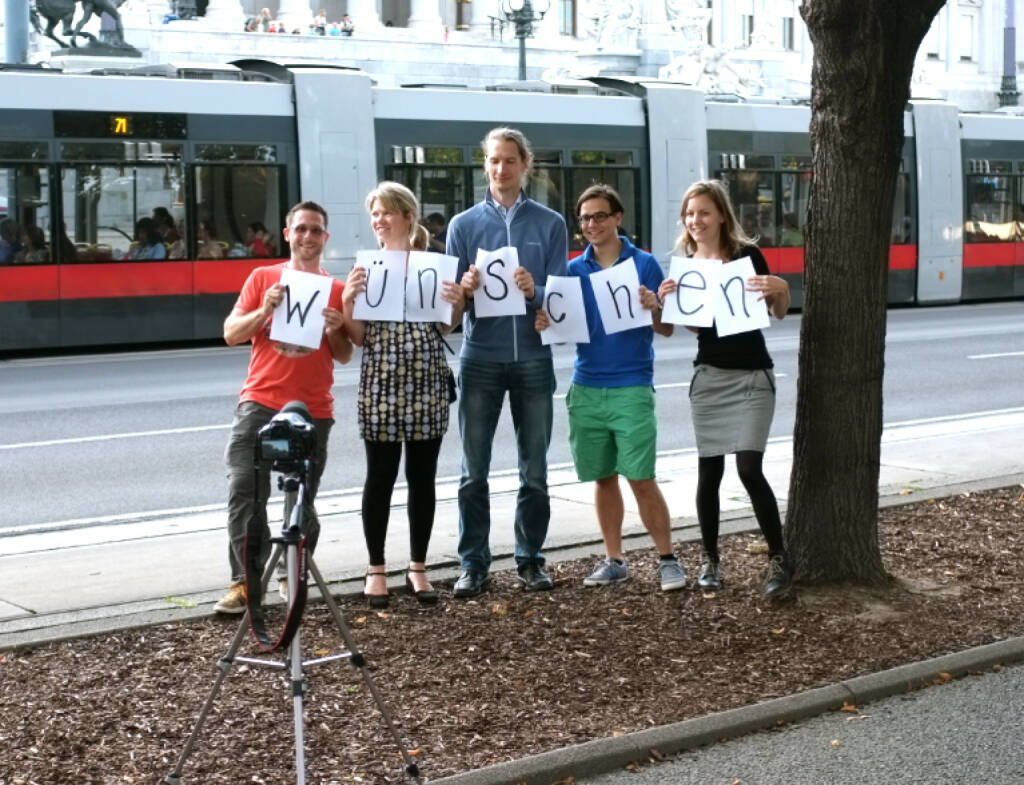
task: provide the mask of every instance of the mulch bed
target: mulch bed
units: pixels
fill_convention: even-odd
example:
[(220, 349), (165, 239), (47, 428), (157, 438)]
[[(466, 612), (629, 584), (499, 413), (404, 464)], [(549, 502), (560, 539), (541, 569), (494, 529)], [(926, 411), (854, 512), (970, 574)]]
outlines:
[[(664, 595), (657, 590), (654, 556), (649, 549), (631, 557), (632, 580), (618, 586), (589, 590), (581, 585), (592, 561), (553, 564), (554, 592), (524, 595), (509, 574), (497, 575), (490, 591), (475, 601), (454, 601), (446, 590), (438, 607), (422, 608), (410, 595), (395, 595), (387, 613), (370, 612), (361, 600), (342, 601), (342, 611), (425, 777), (431, 779), (585, 741), (640, 730), (785, 695), (875, 671), (1024, 634), (1024, 493), (1017, 487), (888, 509), (879, 514), (884, 561), (896, 580), (885, 591), (854, 588), (802, 589), (788, 602), (769, 604), (759, 594), (765, 555), (750, 552), (760, 539), (749, 534), (722, 540), (726, 589), (711, 599), (692, 589)], [(174, 766), (238, 623), (237, 618), (149, 628), (0, 655), (0, 785), (159, 783)], [(281, 673), (235, 664), (182, 775), (184, 783), (282, 783), (294, 781), (292, 702)], [(311, 691), (306, 701), (307, 782), (322, 785), (403, 780), (402, 761), (358, 672), (343, 661), (307, 670)], [(326, 608), (308, 609), (302, 632), (306, 658), (344, 649)], [(679, 548), (685, 565), (695, 573), (699, 546)], [(248, 639), (241, 653), (255, 656)]]

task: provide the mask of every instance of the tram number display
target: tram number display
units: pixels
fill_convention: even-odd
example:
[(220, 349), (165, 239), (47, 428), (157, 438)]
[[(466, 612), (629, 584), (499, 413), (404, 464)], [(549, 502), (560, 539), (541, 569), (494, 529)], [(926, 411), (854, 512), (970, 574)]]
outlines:
[(117, 113), (78, 111), (57, 111), (53, 113), (56, 136), (66, 138), (111, 139), (184, 139), (188, 138), (187, 125), (187, 118), (186, 114), (158, 113), (141, 113), (121, 112)]

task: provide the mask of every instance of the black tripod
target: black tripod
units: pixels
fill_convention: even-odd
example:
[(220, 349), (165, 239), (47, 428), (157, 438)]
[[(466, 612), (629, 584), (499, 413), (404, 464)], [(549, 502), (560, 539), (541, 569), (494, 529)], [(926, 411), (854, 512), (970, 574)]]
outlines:
[(299, 475), (292, 474), (278, 477), (278, 485), (285, 493), (285, 523), (280, 536), (272, 539), (275, 548), (260, 581), (261, 597), (283, 553), (285, 557), (288, 583), (288, 607), (301, 614), (305, 589), (305, 565), (312, 575), (347, 648), (344, 653), (303, 661), (301, 650), (301, 630), (296, 627), (283, 660), (236, 656), (250, 622), (248, 610), (242, 620), (226, 653), (217, 663), (219, 671), (187, 741), (172, 772), (164, 778), (165, 785), (180, 785), (182, 770), (215, 699), (232, 664), (237, 661), (257, 666), (287, 671), (290, 677), (294, 716), (296, 785), (305, 785), (305, 767), (303, 701), (306, 688), (304, 668), (345, 659), (358, 669), (404, 760), (406, 773), (415, 783), (423, 783), (417, 768), (368, 669), (364, 656), (358, 649), (318, 568), (309, 554), (301, 553), (303, 505), (306, 466)]

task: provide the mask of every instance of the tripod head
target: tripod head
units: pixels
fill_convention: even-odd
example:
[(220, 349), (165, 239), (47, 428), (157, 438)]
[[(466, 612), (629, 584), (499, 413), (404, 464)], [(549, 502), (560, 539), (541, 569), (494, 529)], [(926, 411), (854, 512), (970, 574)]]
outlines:
[[(255, 460), (257, 467), (266, 462), (270, 462), (272, 471), (277, 471), (287, 475), (298, 475), (303, 481), (308, 473), (309, 464), (316, 450), (317, 436), (313, 418), (305, 404), (300, 401), (292, 401), (287, 404), (264, 426), (258, 431), (255, 442)], [(283, 487), (279, 478), (279, 489)]]

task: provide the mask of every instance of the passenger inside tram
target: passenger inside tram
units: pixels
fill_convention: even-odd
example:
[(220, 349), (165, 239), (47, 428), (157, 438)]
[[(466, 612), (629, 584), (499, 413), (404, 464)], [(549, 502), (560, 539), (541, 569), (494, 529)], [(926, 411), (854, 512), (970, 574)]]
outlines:
[(50, 261), (50, 254), (43, 230), (35, 225), (27, 225), (21, 230), (20, 241), (23, 247), (18, 251), (13, 260), (15, 264), (38, 264)]
[(0, 223), (0, 264), (8, 264), (13, 263), (16, 255), (22, 249), (22, 245), (18, 238), (18, 227), (14, 220), (10, 218), (4, 218)]
[(249, 224), (246, 229), (246, 235), (245, 246), (249, 253), (253, 257), (269, 257), (274, 255), (275, 251), (275, 247), (271, 236), (263, 223), (256, 221)]
[(167, 249), (153, 219), (145, 217), (136, 222), (135, 235), (135, 241), (129, 253), (129, 258), (140, 260), (163, 260), (167, 258)]
[(223, 258), (226, 254), (226, 250), (223, 244), (216, 239), (215, 231), (211, 222), (207, 220), (202, 220), (198, 223), (197, 234), (197, 259), (216, 259)]

